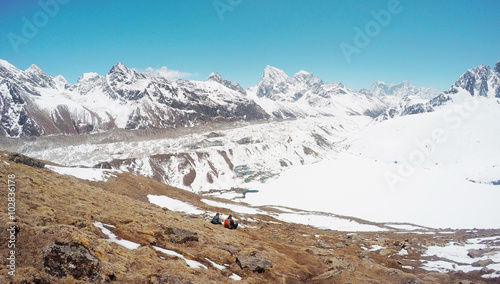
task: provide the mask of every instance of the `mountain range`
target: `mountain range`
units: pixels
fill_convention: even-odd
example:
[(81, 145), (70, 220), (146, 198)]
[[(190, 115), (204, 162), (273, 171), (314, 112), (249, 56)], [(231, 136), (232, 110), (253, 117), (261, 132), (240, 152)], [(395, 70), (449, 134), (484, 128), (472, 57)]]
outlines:
[[(245, 90), (236, 82), (232, 82), (215, 72), (209, 75), (205, 81), (180, 80), (170, 81), (160, 76), (149, 73), (140, 73), (120, 63), (115, 64), (104, 77), (95, 73), (84, 73), (75, 84), (70, 84), (61, 76), (52, 77), (44, 73), (38, 66), (34, 65), (25, 70), (18, 69), (6, 61), (0, 60), (0, 97), (2, 117), (0, 125), (0, 136), (17, 137), (105, 132), (111, 129), (155, 129), (174, 128), (205, 124), (217, 121), (247, 121), (304, 117), (314, 115), (329, 116), (358, 115), (378, 116), (402, 103), (407, 104), (435, 98), (439, 94), (435, 89), (416, 87), (406, 81), (399, 84), (388, 84), (381, 82), (375, 82), (370, 89), (352, 90), (339, 83), (325, 83), (311, 72), (299, 71), (290, 78), (284, 71), (270, 66), (266, 67), (259, 83), (255, 86)], [(463, 83), (468, 90), (487, 87), (471, 85), (470, 79), (462, 79), (467, 81), (455, 83), (457, 89)], [(481, 76), (495, 76), (495, 71), (486, 68), (476, 80), (481, 80)]]
[[(312, 164), (334, 156), (350, 146), (342, 143), (364, 128), (401, 117), (432, 112), (444, 107), (459, 104), (467, 97), (499, 98), (499, 62), (494, 69), (482, 65), (466, 71), (448, 91), (439, 93), (431, 88), (416, 87), (407, 82), (398, 84), (374, 83), (370, 89), (352, 90), (339, 83), (325, 83), (313, 74), (301, 70), (290, 77), (283, 71), (270, 66), (266, 67), (258, 84), (246, 90), (215, 72), (209, 75), (205, 82), (185, 80), (170, 81), (162, 77), (139, 73), (118, 62), (104, 77), (91, 72), (82, 75), (75, 84), (68, 84), (62, 76), (50, 77), (34, 65), (24, 71), (0, 60), (0, 105), (2, 112), (0, 131), (3, 148), (69, 166), (108, 167), (142, 174), (168, 184), (194, 191), (207, 191), (251, 186), (252, 182), (266, 182), (292, 166)], [(234, 171), (244, 165), (246, 170), (240, 173)]]

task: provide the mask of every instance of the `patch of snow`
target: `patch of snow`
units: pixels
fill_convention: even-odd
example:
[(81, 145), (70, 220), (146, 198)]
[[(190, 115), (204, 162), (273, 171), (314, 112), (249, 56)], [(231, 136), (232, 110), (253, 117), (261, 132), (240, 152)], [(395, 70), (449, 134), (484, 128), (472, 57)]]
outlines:
[(478, 271), (482, 269), (481, 267), (473, 267), (469, 265), (462, 265), (447, 261), (439, 260), (437, 261), (425, 261), (421, 267), (423, 269), (429, 271), (434, 271), (442, 273), (446, 273), (450, 271), (461, 271), (466, 273), (474, 271)]
[(166, 208), (173, 211), (186, 212), (184, 213), (199, 215), (205, 213), (205, 212), (190, 204), (171, 198), (166, 196), (152, 195), (151, 194), (147, 196), (150, 203)]
[(406, 249), (402, 248), (397, 254), (397, 255), (404, 256), (408, 255), (408, 251)]
[(318, 215), (310, 213), (301, 214), (299, 213), (292, 214), (290, 213), (280, 213), (282, 214), (273, 215), (273, 217), (279, 220), (290, 223), (294, 223), (313, 226), (318, 228), (334, 230), (338, 231), (359, 232), (382, 231), (386, 230), (386, 229), (373, 225), (362, 224), (352, 220), (344, 219), (338, 217), (327, 215)]
[(500, 272), (498, 271), (488, 274), (485, 274), (480, 277), (487, 279), (499, 278), (500, 276)]
[(117, 170), (101, 169), (88, 168), (68, 167), (61, 167), (49, 165), (46, 165), (46, 167), (57, 173), (64, 175), (70, 175), (77, 178), (92, 181), (107, 181), (111, 177), (116, 176), (112, 173), (122, 172)]
[[(494, 262), (500, 262), (500, 252), (493, 253), (485, 253), (485, 256), (473, 258), (468, 255), (469, 250), (484, 250), (488, 248), (499, 249), (500, 247), (495, 245), (489, 246), (483, 242), (499, 240), (500, 236), (492, 236), (494, 237), (478, 238), (472, 238), (467, 240), (465, 244), (460, 244), (456, 242), (450, 242), (445, 246), (432, 246), (428, 247), (426, 252), (421, 256), (428, 257), (438, 257), (446, 260), (434, 261), (427, 261), (423, 264), (422, 268), (426, 270), (443, 272), (454, 271), (461, 271), (466, 272), (481, 270), (481, 267), (473, 267), (472, 264), (477, 261), (490, 259)], [(494, 263), (488, 266), (489, 269), (496, 270), (500, 270), (500, 264)]]
[(195, 269), (200, 268), (208, 269), (207, 267), (199, 262), (192, 260), (187, 259), (187, 258), (180, 254), (174, 251), (165, 249), (159, 247), (153, 246), (154, 249), (165, 254), (172, 256), (178, 257), (185, 261), (187, 265), (191, 268)]
[(413, 266), (405, 265), (403, 265), (402, 268), (410, 270), (413, 270), (415, 268)]
[(221, 270), (225, 269), (225, 266), (221, 265), (218, 264), (207, 258), (204, 259), (206, 260), (215, 268), (219, 270)]
[(141, 245), (127, 240), (119, 239), (118, 239), (116, 235), (106, 228), (103, 226), (107, 226), (111, 227), (112, 225), (103, 224), (103, 223), (96, 221), (92, 224), (97, 228), (101, 229), (102, 233), (108, 236), (109, 237), (108, 241), (111, 242), (116, 243), (124, 247), (132, 250), (136, 249)]
[(402, 230), (412, 231), (426, 229), (419, 226), (412, 225), (408, 224), (394, 224), (390, 223), (385, 225), (387, 225), (387, 226), (395, 229)]
[[(433, 235), (437, 233), (433, 232), (425, 232), (413, 231), (410, 233), (414, 234), (425, 235)], [(395, 232), (395, 234), (406, 234), (409, 232), (405, 231), (401, 231), (403, 232)]]
[(268, 213), (261, 210), (246, 206), (220, 202), (206, 199), (202, 199), (201, 201), (211, 206), (229, 209), (233, 212), (241, 213), (246, 214), (268, 214)]
[(387, 248), (379, 245), (372, 245), (372, 248), (368, 250), (372, 252), (381, 250)]
[(238, 275), (233, 273), (233, 274), (228, 277), (236, 281), (241, 281), (242, 279), (243, 278)]

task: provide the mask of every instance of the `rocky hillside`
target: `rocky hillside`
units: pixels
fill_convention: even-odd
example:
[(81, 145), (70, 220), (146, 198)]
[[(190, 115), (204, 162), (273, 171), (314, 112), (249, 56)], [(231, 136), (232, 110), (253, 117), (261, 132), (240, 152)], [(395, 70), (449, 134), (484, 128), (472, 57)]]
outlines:
[[(21, 156), (14, 157), (5, 152), (0, 152), (0, 186), (5, 189), (15, 184), (15, 213), (9, 215), (5, 194), (0, 217), (11, 230), (1, 230), (1, 237), (0, 283), (251, 283), (499, 283), (494, 267), (498, 266), (499, 238), (500, 231), (441, 231), (427, 230), (411, 231), (382, 229), (378, 232), (352, 233), (321, 229), (282, 221), (273, 217), (282, 210), (290, 213), (294, 209), (260, 207), (257, 212), (240, 213), (226, 209), (236, 204), (219, 207), (209, 206), (218, 200), (213, 197), (196, 195), (174, 188), (139, 175), (115, 172), (105, 174), (107, 181), (89, 181), (53, 172), (57, 167), (43, 165)], [(189, 214), (177, 211), (176, 206), (160, 207), (149, 202), (152, 195), (163, 196), (194, 206), (197, 211)], [(234, 231), (208, 223), (214, 212), (221, 212), (224, 217), (232, 213), (240, 223), (240, 227)], [(452, 265), (443, 251), (450, 248), (455, 249), (456, 255), (465, 254)], [(7, 260), (10, 250), (14, 251), (15, 261)], [(15, 216), (11, 221), (17, 223), (8, 225), (9, 216)], [(473, 244), (473, 249), (467, 250), (467, 244)], [(16, 246), (8, 249), (9, 241)], [(442, 263), (450, 265), (439, 268)]]

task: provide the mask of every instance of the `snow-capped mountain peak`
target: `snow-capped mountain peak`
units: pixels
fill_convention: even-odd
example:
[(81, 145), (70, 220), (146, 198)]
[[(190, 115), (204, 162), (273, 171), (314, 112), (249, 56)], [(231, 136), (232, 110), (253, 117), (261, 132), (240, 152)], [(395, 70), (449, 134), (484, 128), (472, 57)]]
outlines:
[(455, 94), (460, 92), (464, 92), (470, 94), (471, 96), (494, 97), (500, 97), (500, 74), (497, 69), (500, 69), (500, 64), (497, 63), (494, 70), (488, 66), (484, 65), (480, 65), (472, 69), (467, 70), (455, 83), (449, 90), (444, 93), (451, 94)]
[(100, 75), (94, 72), (87, 72), (89, 73), (85, 73), (80, 76), (77, 81), (77, 84), (81, 84), (85, 82), (91, 81), (95, 81), (96, 79), (101, 77)]
[(33, 74), (45, 74), (40, 68), (40, 67), (34, 64), (33, 63), (30, 67), (25, 70), (25, 72)]
[(53, 80), (59, 89), (63, 89), (69, 86), (69, 85), (66, 79), (61, 75), (57, 75), (57, 76), (53, 78)]
[(498, 61), (495, 66), (494, 70), (499, 74), (500, 74), (500, 61)]
[(123, 63), (119, 62), (112, 67), (106, 76), (110, 81), (120, 82), (134, 82), (138, 80), (139, 79), (144, 79), (145, 75), (137, 73), (137, 72), (132, 69), (127, 68)]
[(290, 78), (283, 70), (267, 65), (264, 70), (262, 77), (261, 76), (261, 81), (265, 81), (270, 82), (277, 84), (278, 83), (282, 83), (288, 81)]
[(310, 73), (304, 70), (300, 70), (299, 72), (295, 73), (294, 77), (297, 76), (307, 76), (313, 74), (311, 73)]
[(294, 80), (299, 83), (304, 83), (308, 86), (310, 87), (312, 86), (319, 85), (323, 84), (323, 81), (318, 77), (311, 73), (302, 70), (298, 72), (291, 78)]
[(411, 96), (416, 96), (425, 99), (429, 99), (433, 98), (439, 94), (437, 90), (433, 88), (421, 87), (417, 87), (405, 80), (398, 84), (391, 84), (380, 81), (375, 81), (372, 85), (368, 91), (369, 94), (375, 96), (379, 97), (392, 96), (400, 98)]
[(47, 87), (55, 87), (55, 82), (54, 82), (52, 77), (48, 75), (43, 71), (37, 66), (37, 65), (33, 64), (31, 66), (24, 71), (24, 74), (32, 80), (37, 86), (46, 88)]
[(214, 81), (220, 83), (221, 83), (223, 79), (222, 80), (222, 76), (218, 73), (216, 72), (212, 72), (206, 79), (205, 81)]
[(117, 73), (129, 73), (129, 72), (133, 70), (131, 70), (124, 65), (123, 63), (119, 62), (117, 62), (110, 70), (108, 73), (108, 74)]
[(8, 62), (4, 60), (0, 59), (0, 68), (2, 68), (2, 67), (8, 70), (18, 70), (17, 68)]
[(212, 72), (206, 79), (205, 81), (210, 82), (210, 81), (219, 83), (220, 84), (228, 88), (236, 91), (243, 94), (246, 94), (246, 91), (240, 86), (238, 82), (231, 82), (231, 81), (227, 79), (223, 79), (221, 75), (220, 74), (216, 72)]

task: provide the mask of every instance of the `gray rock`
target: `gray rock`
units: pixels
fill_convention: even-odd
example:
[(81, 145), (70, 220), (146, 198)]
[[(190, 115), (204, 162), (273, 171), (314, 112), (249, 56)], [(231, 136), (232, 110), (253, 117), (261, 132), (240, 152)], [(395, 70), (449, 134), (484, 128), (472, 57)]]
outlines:
[(212, 132), (208, 134), (207, 137), (208, 138), (214, 138), (223, 137), (224, 135), (225, 134), (214, 132)]
[(481, 249), (475, 250), (477, 249), (470, 249), (469, 251), (468, 249), (468, 253), (467, 255), (472, 258), (478, 258), (482, 257), (485, 252)]
[(191, 241), (196, 241), (200, 240), (196, 232), (193, 232), (181, 229), (175, 228), (169, 228), (164, 232), (169, 235), (170, 235), (170, 238), (171, 242), (176, 243), (185, 243)]
[(9, 155), (9, 160), (15, 162), (15, 163), (19, 163), (30, 166), (36, 168), (42, 168), (46, 165), (45, 164), (39, 161), (24, 155), (17, 153), (13, 153)]
[(221, 249), (228, 252), (232, 255), (236, 255), (240, 250), (236, 247), (232, 245), (223, 245), (219, 246), (220, 248)]
[(422, 284), (421, 282), (415, 279), (410, 279), (412, 280), (407, 280), (401, 283), (404, 284)]
[(93, 168), (102, 169), (112, 169), (112, 167), (110, 163), (108, 162), (101, 162), (93, 166)]
[(68, 243), (54, 242), (43, 250), (43, 268), (45, 272), (55, 277), (60, 278), (71, 276), (78, 280), (93, 282), (97, 281), (101, 271), (101, 264), (99, 259), (90, 253), (89, 249), (78, 243)]
[(254, 252), (249, 255), (238, 255), (236, 259), (236, 263), (240, 266), (241, 269), (248, 269), (254, 272), (256, 272), (260, 273), (264, 272), (266, 268), (271, 268), (273, 267), (272, 262), (268, 259), (258, 256), (258, 252)]
[(494, 262), (490, 259), (485, 259), (487, 260), (480, 260), (473, 263), (472, 264), (473, 267), (485, 267), (493, 263)]
[(241, 145), (246, 144), (250, 144), (252, 142), (251, 139), (252, 138), (246, 137), (244, 138), (242, 138), (236, 142)]

